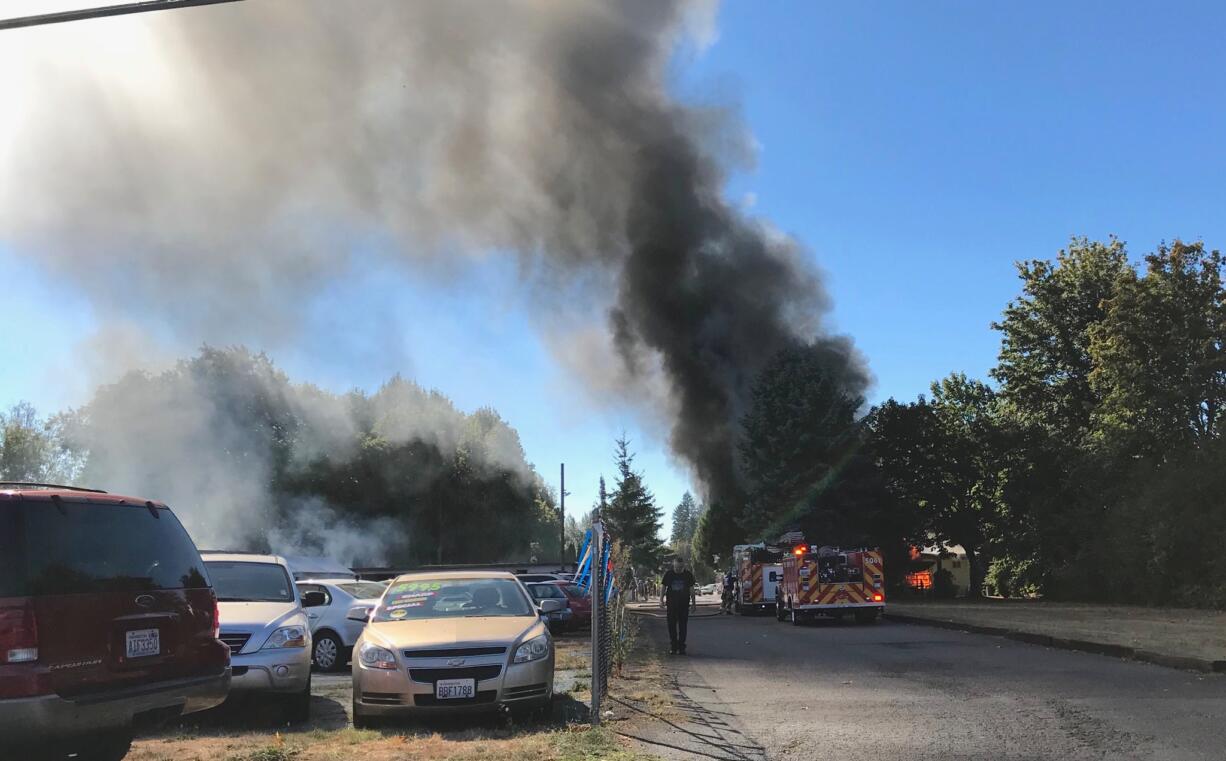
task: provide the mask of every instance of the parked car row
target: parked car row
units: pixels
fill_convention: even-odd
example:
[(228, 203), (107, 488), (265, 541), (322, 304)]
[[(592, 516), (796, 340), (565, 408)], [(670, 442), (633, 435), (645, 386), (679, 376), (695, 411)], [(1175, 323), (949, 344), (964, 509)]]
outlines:
[(199, 551), (170, 508), (161, 502), (72, 487), (0, 482), (0, 757), (117, 761), (127, 754), (135, 728), (218, 706), (232, 693), (263, 693), (283, 704), (290, 722), (309, 718), (312, 670), (341, 671), (352, 657), (354, 724), (417, 711), (504, 709), (538, 710), (552, 698), (554, 654), (552, 632), (590, 624), (590, 603), (568, 577), (518, 578), (507, 572), (407, 573), (387, 583), (338, 578), (296, 578), (283, 556), (239, 552)]

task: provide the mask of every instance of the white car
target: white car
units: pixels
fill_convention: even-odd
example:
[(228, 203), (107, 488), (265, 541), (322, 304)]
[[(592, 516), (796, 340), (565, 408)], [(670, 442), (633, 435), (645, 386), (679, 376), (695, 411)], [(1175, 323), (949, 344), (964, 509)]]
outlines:
[(298, 722), (309, 720), (311, 692), (311, 639), (310, 624), (303, 606), (321, 603), (318, 593), (302, 598), (292, 580), (285, 560), (281, 556), (249, 553), (206, 552), (201, 554), (217, 598), (220, 622), (220, 639), (230, 647), (232, 674), (230, 692), (257, 691), (284, 696), (288, 721)]
[(318, 592), (324, 595), (324, 604), (307, 608), (313, 640), (312, 659), (316, 668), (322, 671), (340, 671), (349, 663), (353, 647), (364, 629), (364, 623), (347, 617), (353, 607), (375, 608), (387, 587), (384, 583), (371, 581), (357, 581), (350, 579), (310, 579), (298, 582), (299, 593)]

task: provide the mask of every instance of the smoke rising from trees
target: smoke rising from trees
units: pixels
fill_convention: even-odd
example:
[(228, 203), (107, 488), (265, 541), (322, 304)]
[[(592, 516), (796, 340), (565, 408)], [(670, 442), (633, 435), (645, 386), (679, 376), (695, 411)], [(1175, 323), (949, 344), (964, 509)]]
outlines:
[[(818, 275), (796, 244), (724, 200), (726, 167), (750, 154), (742, 128), (726, 109), (683, 105), (667, 92), (667, 66), (676, 49), (709, 33), (713, 4), (678, 0), (600, 0), (422, 3), (265, 1), (13, 33), (0, 92), (23, 116), (8, 128), (20, 150), (0, 155), (0, 242), (82, 288), (103, 320), (154, 323), (188, 346), (205, 340), (274, 346), (295, 341), (314, 297), (356, 265), (439, 268), (492, 255), (515, 255), (525, 282), (544, 294), (555, 286), (604, 312), (577, 316), (604, 322), (597, 348), (609, 348), (613, 366), (563, 362), (593, 376), (595, 390), (616, 376), (650, 413), (666, 410), (670, 445), (717, 503), (741, 498), (735, 449), (754, 378), (780, 350), (817, 343), (832, 364), (829, 374), (857, 397), (868, 377), (849, 340), (824, 335), (821, 320), (829, 304)], [(547, 329), (560, 329), (559, 301), (545, 302), (540, 315)]]

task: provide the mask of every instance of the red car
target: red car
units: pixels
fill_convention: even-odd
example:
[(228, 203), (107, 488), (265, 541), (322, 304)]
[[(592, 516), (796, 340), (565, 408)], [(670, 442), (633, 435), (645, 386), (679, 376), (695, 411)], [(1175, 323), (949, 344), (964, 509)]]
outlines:
[(565, 581), (554, 581), (553, 583), (561, 587), (568, 599), (568, 603), (573, 615), (569, 625), (573, 629), (578, 629), (584, 627), (590, 627), (591, 621), (591, 598), (583, 588), (571, 582)]
[(22, 755), (12, 756), (0, 749), (2, 758), (76, 754), (77, 760), (114, 761), (126, 756), (135, 726), (213, 707), (226, 699), (231, 676), (228, 647), (218, 640), (217, 601), (196, 547), (171, 510), (163, 503), (76, 488), (0, 483), (0, 745), (21, 748)]

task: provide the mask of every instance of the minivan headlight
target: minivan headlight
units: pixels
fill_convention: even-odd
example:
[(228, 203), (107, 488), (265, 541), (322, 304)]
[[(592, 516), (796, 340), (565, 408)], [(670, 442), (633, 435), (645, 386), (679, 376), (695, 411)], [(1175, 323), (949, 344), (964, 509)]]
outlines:
[(362, 665), (369, 668), (384, 669), (396, 669), (397, 665), (394, 656), (390, 650), (373, 644), (363, 643), (359, 649), (359, 660)]
[(549, 654), (550, 646), (547, 635), (542, 635), (523, 643), (516, 649), (513, 662), (518, 663), (530, 662), (544, 658)]
[(301, 626), (290, 626), (277, 629), (268, 639), (262, 649), (295, 648), (304, 647), (308, 645), (306, 628)]

